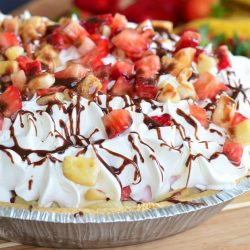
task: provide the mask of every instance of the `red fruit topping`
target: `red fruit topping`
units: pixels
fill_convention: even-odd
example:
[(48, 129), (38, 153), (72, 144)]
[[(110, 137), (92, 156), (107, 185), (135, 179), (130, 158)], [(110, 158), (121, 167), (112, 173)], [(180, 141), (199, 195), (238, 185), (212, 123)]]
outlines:
[(68, 79), (70, 78), (81, 79), (85, 77), (88, 71), (86, 68), (79, 64), (70, 64), (67, 68), (61, 71), (55, 73), (55, 77), (61, 79)]
[(198, 79), (194, 84), (194, 87), (199, 98), (199, 100), (202, 100), (207, 98), (211, 99), (213, 98), (219, 93), (223, 91), (227, 91), (228, 89), (228, 87), (222, 83), (219, 82), (212, 74), (208, 73), (203, 73), (205, 74), (200, 75)]
[(57, 87), (53, 87), (45, 89), (40, 89), (36, 91), (37, 95), (39, 96), (43, 96), (54, 93), (58, 92), (62, 92), (64, 91), (66, 87), (64, 86), (55, 86)]
[(206, 113), (206, 110), (196, 105), (189, 105), (189, 107), (190, 115), (194, 116), (201, 124), (203, 127), (207, 128), (208, 126), (208, 121)]
[(5, 50), (10, 47), (14, 46), (18, 46), (19, 44), (19, 40), (18, 38), (14, 33), (10, 32), (0, 32), (0, 49)]
[(99, 78), (101, 81), (108, 80), (109, 80), (110, 74), (111, 76), (112, 69), (112, 65), (110, 64), (106, 65), (104, 65), (100, 66), (95, 69), (95, 76)]
[(169, 126), (173, 125), (173, 122), (169, 114), (164, 114), (160, 116), (151, 116), (150, 118), (159, 124), (163, 126)]
[(191, 47), (196, 48), (200, 42), (201, 41), (201, 37), (199, 33), (192, 31), (185, 31), (182, 35), (180, 39), (176, 44), (176, 48), (175, 51), (177, 51), (183, 48)]
[(2, 113), (4, 117), (9, 117), (9, 118), (22, 108), (22, 101), (20, 91), (14, 86), (9, 86), (5, 91), (4, 93), (0, 95), (0, 113)]
[(234, 165), (239, 166), (241, 163), (242, 156), (244, 148), (242, 144), (238, 143), (228, 140), (229, 141), (225, 141), (223, 148), (223, 152), (227, 157)]
[(136, 91), (136, 95), (140, 98), (150, 99), (154, 99), (156, 97), (158, 90), (156, 85), (154, 84), (150, 84), (150, 81), (146, 79), (147, 80), (141, 79), (137, 79), (135, 87)]
[(66, 49), (72, 45), (72, 41), (64, 34), (58, 29), (55, 29), (48, 37), (48, 43), (52, 44), (54, 47), (60, 50)]
[(130, 200), (131, 190), (130, 186), (125, 186), (127, 187), (123, 187), (121, 191), (121, 200), (124, 201)]
[(111, 26), (112, 31), (114, 34), (117, 33), (125, 28), (126, 28), (128, 22), (126, 17), (125, 16), (118, 13), (114, 15), (113, 20)]
[(31, 62), (33, 61), (27, 56), (20, 56), (16, 59), (21, 70), (22, 69), (26, 74), (26, 65)]
[(63, 30), (64, 33), (73, 41), (75, 41), (80, 38), (88, 35), (88, 33), (81, 25), (76, 22), (73, 22), (73, 21), (69, 23)]
[(121, 76), (125, 76), (125, 77), (129, 78), (135, 73), (134, 70), (134, 65), (132, 63), (124, 61), (120, 61), (120, 60), (114, 64), (112, 72), (112, 76), (115, 80), (116, 79)]
[(110, 93), (115, 96), (127, 95), (132, 96), (132, 95), (134, 91), (134, 87), (132, 83), (128, 81), (125, 77), (121, 76), (116, 80), (116, 81), (113, 87), (112, 88)]
[(4, 119), (3, 114), (0, 113), (0, 132), (3, 128), (3, 123)]
[(102, 119), (103, 122), (109, 139), (113, 138), (119, 135), (129, 128), (132, 124), (133, 121), (129, 111), (122, 109), (117, 109), (119, 110), (114, 110), (103, 116)]
[(30, 76), (35, 75), (37, 75), (41, 73), (42, 72), (42, 68), (41, 63), (40, 61), (32, 61), (34, 62), (29, 62), (27, 63), (25, 68), (24, 70), (25, 74)]
[(233, 127), (246, 120), (247, 120), (247, 118), (241, 114), (237, 112), (236, 112), (230, 124), (230, 127)]
[(226, 67), (230, 67), (232, 66), (231, 63), (229, 56), (228, 47), (225, 45), (220, 46), (217, 50), (216, 53), (218, 59), (218, 63), (217, 66), (219, 71), (228, 68)]
[(88, 37), (84, 37), (84, 38), (80, 44), (79, 48), (78, 46), (78, 51), (80, 55), (84, 56), (85, 55), (92, 50), (95, 49), (96, 46), (94, 42)]
[(154, 77), (158, 72), (159, 71), (161, 66), (159, 57), (156, 55), (149, 55), (135, 62), (135, 66), (138, 76), (142, 77), (143, 78), (154, 78)]
[(125, 52), (127, 56), (134, 58), (140, 58), (145, 50), (148, 48), (148, 43), (147, 39), (142, 36), (137, 31), (127, 28), (129, 29), (125, 29), (122, 31), (117, 35), (113, 37), (112, 41), (115, 46)]
[(108, 55), (109, 53), (109, 43), (108, 39), (105, 38), (99, 35), (95, 34), (96, 35), (91, 35), (90, 37), (95, 43), (97, 47), (96, 47), (94, 51), (93, 49), (93, 54), (95, 54), (102, 58)]

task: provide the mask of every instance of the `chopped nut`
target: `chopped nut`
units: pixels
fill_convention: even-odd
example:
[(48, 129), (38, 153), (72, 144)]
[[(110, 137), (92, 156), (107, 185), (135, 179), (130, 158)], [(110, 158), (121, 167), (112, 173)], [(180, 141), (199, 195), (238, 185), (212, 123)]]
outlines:
[(14, 86), (15, 86), (21, 91), (23, 91), (25, 89), (27, 78), (23, 70), (18, 70), (20, 71), (14, 72), (11, 76), (11, 80)]
[(46, 22), (43, 18), (38, 16), (34, 16), (24, 21), (21, 26), (21, 35), (24, 41), (25, 42), (27, 43), (36, 39), (37, 39), (45, 34), (46, 30)]
[(8, 75), (12, 73), (17, 72), (19, 70), (18, 63), (15, 61), (0, 61), (0, 76), (7, 74)]
[(190, 98), (194, 100), (198, 99), (197, 98), (196, 92), (192, 84), (185, 83), (187, 84), (182, 84), (177, 87), (177, 91), (179, 95), (182, 100), (184, 99), (188, 99)]
[(87, 77), (80, 82), (78, 83), (77, 88), (77, 92), (82, 96), (88, 99), (92, 99), (98, 91), (102, 88), (102, 84), (101, 84), (100, 80), (93, 75), (88, 75)]
[(91, 201), (102, 200), (106, 200), (106, 196), (105, 193), (100, 190), (91, 188), (91, 189), (88, 190), (85, 194), (85, 196), (84, 194), (86, 200)]
[(46, 89), (50, 87), (54, 84), (55, 80), (55, 79), (54, 75), (49, 73), (44, 73), (46, 74), (39, 75), (35, 77), (28, 82), (28, 85), (29, 89), (35, 90), (42, 89)]
[(232, 128), (230, 128), (230, 133), (231, 133), (233, 138), (235, 141), (244, 145), (249, 145), (250, 143), (250, 120), (248, 119), (246, 119)]
[(52, 45), (47, 44), (47, 45), (42, 48), (37, 54), (36, 59), (47, 65), (51, 70), (53, 70), (60, 65), (59, 55), (57, 51), (54, 49)]
[(65, 94), (57, 92), (59, 93), (55, 93), (49, 94), (45, 96), (43, 96), (38, 99), (37, 100), (37, 104), (42, 106), (47, 105), (50, 103), (59, 102), (63, 102), (64, 98), (64, 95)]
[(24, 49), (22, 47), (18, 46), (15, 46), (8, 48), (5, 52), (6, 57), (10, 60), (14, 60), (18, 57), (22, 55), (24, 53)]
[(202, 74), (207, 72), (211, 73), (212, 70), (215, 66), (216, 68), (216, 62), (215, 58), (212, 57), (205, 54), (206, 53), (201, 53), (198, 58), (197, 67), (199, 73)]
[(70, 180), (76, 183), (81, 185), (92, 186), (96, 183), (98, 176), (100, 170), (96, 159), (95, 158), (75, 157), (67, 156), (69, 157), (65, 157), (65, 158), (62, 165), (63, 171), (64, 176)]
[(73, 97), (75, 94), (75, 92), (73, 90), (69, 89), (66, 88), (63, 93), (64, 95), (64, 99), (68, 101), (71, 101)]
[(227, 96), (221, 96), (216, 105), (216, 107), (213, 113), (212, 117), (212, 121), (216, 124), (223, 127), (228, 127), (235, 113), (236, 109), (236, 102), (231, 97)]
[(170, 100), (172, 102), (178, 102), (180, 101), (180, 97), (178, 93), (177, 93), (175, 89), (171, 84), (164, 82), (162, 83), (161, 83), (159, 87), (159, 91), (157, 96), (157, 100), (161, 102), (167, 102), (165, 101)]
[(177, 77), (178, 82), (181, 84), (183, 84), (187, 82), (190, 77), (191, 77), (193, 72), (191, 68), (187, 67), (185, 68), (183, 68), (180, 72)]
[(152, 23), (153, 28), (157, 31), (157, 30), (161, 30), (169, 32), (172, 32), (173, 28), (173, 23), (169, 21), (155, 20), (153, 20)]
[(186, 67), (190, 67), (192, 62), (193, 62), (193, 61), (196, 51), (194, 48), (185, 48), (181, 49), (177, 52), (174, 55), (174, 59), (179, 62), (183, 64)]

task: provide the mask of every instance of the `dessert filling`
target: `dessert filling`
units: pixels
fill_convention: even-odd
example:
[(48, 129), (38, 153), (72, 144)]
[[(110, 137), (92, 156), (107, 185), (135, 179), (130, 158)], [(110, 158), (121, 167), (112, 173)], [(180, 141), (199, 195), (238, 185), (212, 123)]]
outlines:
[(101, 203), (132, 201), (137, 203), (162, 201), (168, 197), (170, 191), (196, 187), (201, 190), (221, 190), (233, 187), (238, 179), (246, 175), (250, 167), (250, 80), (249, 75), (250, 63), (248, 58), (232, 56), (225, 45), (214, 51), (211, 46), (202, 48), (200, 34), (193, 31), (186, 31), (180, 36), (173, 34), (171, 23), (160, 21), (146, 21), (139, 24), (129, 23), (123, 15), (101, 15), (81, 22), (76, 18), (62, 18), (57, 23), (43, 17), (31, 16), (27, 13), (19, 17), (0, 15), (0, 202), (23, 202), (44, 207), (54, 206), (74, 208), (95, 206)]

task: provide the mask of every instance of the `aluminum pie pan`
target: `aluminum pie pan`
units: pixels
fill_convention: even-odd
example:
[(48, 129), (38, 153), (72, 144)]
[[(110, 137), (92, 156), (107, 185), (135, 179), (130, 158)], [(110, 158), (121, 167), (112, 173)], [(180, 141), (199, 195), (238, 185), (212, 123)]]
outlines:
[(195, 206), (180, 204), (137, 211), (117, 212), (79, 213), (76, 215), (73, 211), (67, 212), (50, 211), (45, 209), (31, 210), (24, 208), (19, 208), (4, 204), (0, 205), (0, 238), (25, 244), (47, 247), (64, 248), (97, 248), (123, 246), (142, 243), (166, 237), (189, 229), (201, 223), (217, 213), (232, 200), (242, 194), (250, 190), (250, 179), (244, 179), (232, 189), (219, 192), (213, 195), (197, 200), (204, 204), (201, 206)]

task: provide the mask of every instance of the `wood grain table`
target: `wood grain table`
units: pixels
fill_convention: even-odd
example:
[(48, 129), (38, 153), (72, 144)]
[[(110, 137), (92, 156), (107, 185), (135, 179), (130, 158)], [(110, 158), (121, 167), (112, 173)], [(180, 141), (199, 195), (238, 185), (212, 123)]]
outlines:
[[(135, 246), (132, 246), (115, 248), (115, 250), (131, 250), (135, 249), (140, 250), (163, 250), (167, 249), (174, 250), (250, 250), (250, 192), (237, 199), (223, 210), (223, 211), (206, 222), (195, 228), (177, 235), (156, 241)], [(15, 14), (20, 14), (26, 9), (30, 11), (32, 15), (42, 15), (47, 16), (52, 19), (69, 12), (71, 7), (71, 0), (60, 0), (56, 1), (50, 0), (33, 0), (24, 6), (19, 8), (12, 13)], [(16, 250), (29, 249), (37, 249), (44, 250), (50, 248), (42, 248), (31, 246), (25, 246), (17, 243), (2, 241), (0, 239), (0, 249)]]

